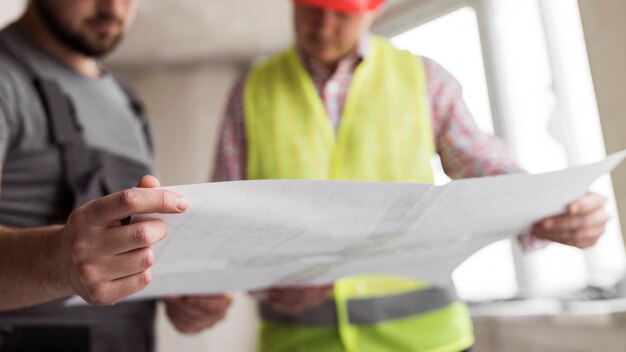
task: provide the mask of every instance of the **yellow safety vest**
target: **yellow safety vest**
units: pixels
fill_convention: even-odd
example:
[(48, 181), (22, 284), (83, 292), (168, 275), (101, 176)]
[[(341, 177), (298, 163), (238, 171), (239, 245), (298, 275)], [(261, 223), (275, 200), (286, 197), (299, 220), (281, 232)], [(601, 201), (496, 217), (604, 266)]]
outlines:
[[(371, 52), (355, 71), (339, 128), (336, 133), (331, 125), (323, 103), (310, 77), (301, 63), (295, 50), (291, 49), (255, 67), (247, 79), (245, 93), (245, 119), (248, 148), (247, 179), (302, 179), (410, 182), (432, 183), (431, 158), (435, 152), (429, 109), (426, 97), (426, 78), (423, 64), (410, 53), (394, 49), (385, 38), (373, 37)], [(259, 347), (260, 351), (290, 351), (317, 352), (339, 351), (360, 352), (375, 351), (458, 352), (468, 348), (474, 343), (471, 321), (466, 306), (457, 300), (450, 289), (431, 287), (415, 280), (377, 275), (365, 275), (340, 279), (335, 284), (332, 298), (320, 306), (295, 317), (283, 316), (261, 305), (262, 320)]]

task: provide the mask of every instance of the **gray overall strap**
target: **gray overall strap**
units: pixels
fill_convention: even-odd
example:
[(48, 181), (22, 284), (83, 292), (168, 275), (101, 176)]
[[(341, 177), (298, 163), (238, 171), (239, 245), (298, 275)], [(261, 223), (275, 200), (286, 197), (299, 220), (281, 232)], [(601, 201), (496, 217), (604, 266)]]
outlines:
[(118, 76), (113, 75), (113, 77), (117, 83), (126, 95), (129, 101), (131, 107), (136, 117), (140, 122), (142, 126), (142, 129), (149, 147), (151, 153), (154, 154), (154, 145), (152, 137), (152, 133), (145, 105), (136, 93), (133, 88), (117, 77)]
[[(33, 83), (42, 102), (47, 116), (48, 116), (51, 129), (52, 143), (59, 145), (66, 145), (68, 144), (85, 145), (80, 132), (80, 127), (74, 117), (74, 108), (69, 98), (64, 94), (62, 90), (56, 82), (49, 80), (44, 80), (40, 76), (28, 62), (20, 58), (5, 42), (6, 39), (0, 39), (0, 49), (4, 51), (12, 60)], [(58, 116), (53, 122), (52, 115)]]
[[(6, 52), (33, 82), (44, 106), (49, 125), (52, 142), (60, 148), (66, 185), (71, 192), (73, 199), (72, 210), (91, 200), (98, 198), (111, 192), (119, 190), (119, 182), (108, 179), (112, 176), (114, 180), (124, 173), (118, 169), (135, 168), (128, 160), (113, 163), (109, 162), (112, 157), (101, 152), (94, 152), (85, 142), (80, 124), (76, 117), (76, 112), (71, 100), (65, 95), (57, 82), (41, 78), (37, 73), (25, 60), (21, 60), (6, 43), (0, 42), (0, 48)], [(116, 78), (117, 82), (128, 98), (129, 105), (142, 125), (144, 136), (152, 153), (153, 148), (150, 129), (143, 104), (129, 87)], [(111, 171), (117, 174), (111, 175)], [(129, 187), (133, 185), (125, 185)]]
[(0, 47), (31, 80), (39, 94), (47, 116), (52, 142), (61, 149), (64, 174), (67, 186), (71, 191), (74, 201), (73, 209), (86, 201), (85, 195), (100, 192), (99, 185), (95, 184), (97, 180), (93, 177), (93, 173), (98, 172), (101, 167), (99, 161), (91, 155), (82, 135), (80, 126), (75, 118), (75, 111), (70, 99), (64, 94), (60, 86), (55, 81), (42, 79), (26, 60), (21, 59), (7, 44), (0, 40)]

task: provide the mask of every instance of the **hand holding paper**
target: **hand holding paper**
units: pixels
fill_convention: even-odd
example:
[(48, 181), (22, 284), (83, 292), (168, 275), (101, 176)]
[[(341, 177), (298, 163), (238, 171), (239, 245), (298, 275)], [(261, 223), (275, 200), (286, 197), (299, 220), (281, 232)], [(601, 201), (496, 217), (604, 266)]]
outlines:
[[(161, 219), (169, 225), (170, 235), (154, 247), (156, 262), (152, 272), (154, 281), (134, 298), (216, 293), (235, 289), (252, 290), (275, 286), (299, 285), (304, 286), (328, 284), (341, 277), (357, 274), (386, 274), (410, 277), (437, 285), (447, 283), (453, 270), (474, 252), (492, 242), (515, 236), (541, 219), (554, 216), (555, 229), (567, 229), (567, 222), (587, 221), (590, 231), (574, 235), (575, 244), (583, 246), (595, 240), (594, 230), (604, 221), (602, 211), (598, 212), (596, 195), (580, 198), (578, 213), (558, 217), (568, 204), (583, 195), (594, 180), (613, 169), (625, 157), (623, 152), (611, 156), (601, 162), (540, 175), (521, 174), (460, 180), (439, 187), (421, 184), (372, 182), (295, 181), (278, 180), (230, 182), (170, 187), (165, 188), (183, 194), (189, 201), (189, 211), (178, 215), (148, 215), (134, 220)], [(564, 236), (545, 232), (545, 237)]]
[(545, 219), (533, 226), (532, 233), (537, 237), (556, 242), (580, 248), (586, 248), (594, 245), (599, 240), (600, 236), (604, 233), (605, 225), (611, 217), (604, 207), (606, 199), (600, 195), (595, 193), (587, 193), (569, 204), (564, 214)]

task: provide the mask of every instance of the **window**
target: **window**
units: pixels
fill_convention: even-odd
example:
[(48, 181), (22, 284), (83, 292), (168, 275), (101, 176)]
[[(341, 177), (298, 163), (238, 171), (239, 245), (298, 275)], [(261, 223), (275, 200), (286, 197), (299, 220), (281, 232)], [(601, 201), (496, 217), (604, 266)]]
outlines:
[[(493, 134), (494, 130), (481, 46), (481, 42), (476, 13), (472, 7), (464, 7), (393, 37), (392, 41), (396, 47), (408, 50), (417, 55), (421, 55), (435, 60), (454, 75), (462, 85), (464, 98), (478, 125), (484, 132)], [(454, 276), (455, 283), (460, 295), (467, 299), (484, 299), (514, 296), (517, 290), (514, 262), (511, 253), (510, 240), (496, 243), (482, 250), (457, 270)], [(440, 162), (436, 161), (434, 166), (436, 183), (441, 184), (450, 180), (443, 172)], [(487, 271), (491, 272), (491, 276), (475, 274)], [(494, 272), (492, 262), (500, 263)]]
[[(484, 131), (493, 134), (493, 122), (490, 105), (481, 47), (481, 42), (475, 10), (470, 7), (464, 7), (420, 26), (393, 37), (392, 42), (396, 47), (408, 50), (415, 54), (432, 58), (453, 74), (462, 84), (464, 88), (464, 97), (480, 128)], [(463, 60), (457, 59), (463, 56)]]
[[(547, 172), (577, 164), (599, 160), (605, 155), (580, 19), (576, 0), (535, 0), (529, 1), (507, 0), (428, 1), (413, 5), (412, 11), (405, 11), (406, 15), (384, 17), (378, 27), (380, 31), (391, 36), (396, 46), (433, 59), (449, 70), (462, 84), (465, 99), (480, 128), (487, 133), (496, 133), (505, 140), (519, 164), (532, 173)], [(525, 253), (509, 241), (496, 243), (480, 251), (457, 269), (453, 276), (461, 297), (470, 300), (479, 300), (525, 296), (553, 296), (591, 284), (602, 285), (612, 284), (621, 278), (625, 261), (624, 250), (610, 179), (606, 177), (594, 185), (593, 189), (609, 198), (609, 208), (614, 217), (597, 247), (584, 251), (554, 243), (540, 251)], [(440, 169), (436, 179), (440, 183), (447, 182)]]

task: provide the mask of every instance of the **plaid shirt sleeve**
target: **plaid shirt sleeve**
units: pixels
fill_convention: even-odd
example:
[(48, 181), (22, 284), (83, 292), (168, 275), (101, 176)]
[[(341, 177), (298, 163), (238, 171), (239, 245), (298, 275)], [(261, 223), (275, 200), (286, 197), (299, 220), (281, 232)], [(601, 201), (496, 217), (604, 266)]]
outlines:
[[(462, 90), (460, 84), (450, 73), (437, 63), (427, 58), (423, 58), (427, 74), (427, 93), (430, 104), (437, 152), (440, 156), (444, 170), (448, 176), (454, 179), (505, 174), (523, 171), (513, 160), (509, 155), (504, 144), (498, 139), (479, 130), (462, 96)], [(543, 248), (551, 242), (535, 237), (529, 229), (518, 236), (518, 241), (525, 250), (530, 251)]]
[(242, 180), (246, 179), (247, 154), (247, 147), (244, 123), (244, 90), (246, 78), (248, 73), (246, 72), (238, 79), (231, 92), (224, 116), (215, 158), (215, 165), (212, 178), (213, 182), (226, 181)]
[(430, 104), (437, 152), (441, 158), (444, 170), (448, 176), (454, 179), (504, 174), (523, 171), (513, 161), (502, 142), (494, 137), (479, 130), (462, 96), (461, 86), (451, 74), (441, 66), (432, 60), (423, 58), (428, 78), (427, 93)]

